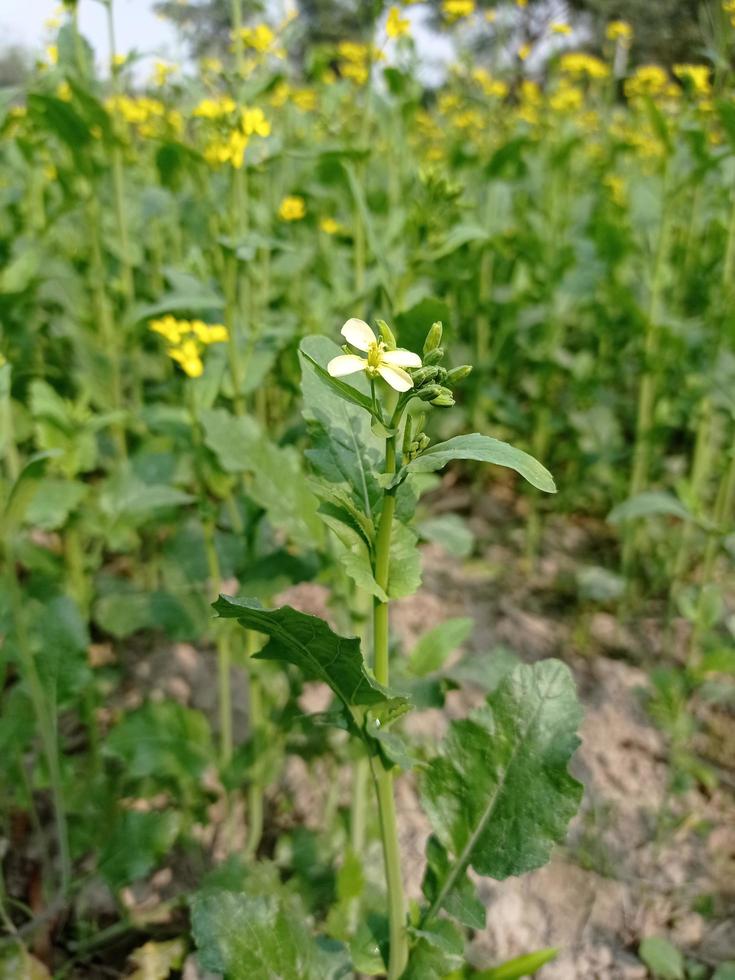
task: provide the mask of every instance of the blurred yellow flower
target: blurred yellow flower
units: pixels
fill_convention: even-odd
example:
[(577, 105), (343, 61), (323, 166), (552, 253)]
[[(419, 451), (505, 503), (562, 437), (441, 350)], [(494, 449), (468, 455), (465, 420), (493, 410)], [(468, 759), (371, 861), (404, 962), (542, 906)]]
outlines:
[(260, 24), (253, 27), (245, 27), (241, 28), (239, 33), (240, 39), (246, 46), (255, 50), (259, 53), (267, 53), (275, 41), (275, 35), (272, 29), (266, 24)]
[(319, 224), (320, 230), (329, 235), (334, 235), (338, 233), (340, 229), (338, 222), (333, 217), (323, 217)]
[(474, 13), (475, 7), (474, 0), (443, 0), (442, 6), (442, 10), (446, 18), (451, 21), (456, 20), (470, 16)]
[(672, 69), (674, 76), (689, 85), (696, 95), (706, 97), (711, 94), (711, 88), (710, 71), (709, 66), (698, 64), (676, 64)]
[(550, 29), (553, 34), (564, 36), (571, 35), (572, 29), (569, 24), (562, 22), (554, 22), (550, 24)]
[(386, 24), (386, 33), (389, 38), (398, 38), (408, 33), (410, 29), (410, 21), (402, 16), (399, 8), (393, 5), (389, 11)]
[(113, 68), (119, 68), (123, 66), (127, 60), (127, 56), (125, 54), (117, 53), (112, 55), (111, 64)]
[(563, 73), (578, 77), (586, 77), (590, 79), (603, 79), (608, 77), (610, 73), (609, 67), (599, 58), (582, 52), (570, 52), (562, 56), (559, 63), (560, 69)]
[(606, 36), (608, 40), (619, 42), (627, 44), (632, 40), (633, 34), (633, 30), (631, 26), (628, 22), (621, 20), (615, 20), (608, 24), (606, 30)]
[(519, 48), (517, 52), (518, 57), (522, 61), (526, 61), (531, 53), (532, 49), (532, 45), (529, 43), (523, 43)]
[(669, 94), (669, 78), (665, 69), (657, 65), (642, 65), (637, 68), (631, 77), (624, 82), (624, 89), (626, 97), (630, 99), (645, 96), (655, 97)]
[(508, 95), (509, 87), (507, 83), (501, 80), (494, 78), (487, 69), (480, 67), (476, 67), (472, 72), (471, 78), (480, 86), (486, 96), (500, 98), (504, 98)]
[(223, 68), (222, 62), (219, 58), (213, 57), (203, 57), (200, 62), (201, 69), (205, 73), (218, 74), (222, 72)]
[(305, 203), (302, 197), (294, 195), (288, 195), (282, 199), (278, 211), (278, 215), (281, 220), (290, 222), (303, 219), (306, 213)]
[(488, 24), (494, 23), (497, 18), (497, 11), (494, 9), (489, 9), (484, 12), (484, 18)]
[(262, 109), (258, 107), (249, 108), (243, 107), (241, 110), (241, 124), (243, 132), (246, 136), (257, 135), (263, 137), (268, 137), (271, 132), (271, 126)]
[(517, 7), (522, 9), (526, 8), (528, 4), (528, 0), (516, 0), (516, 5)]
[(317, 95), (314, 89), (308, 88), (300, 88), (293, 91), (292, 96), (292, 100), (296, 107), (305, 112), (310, 112), (315, 110), (317, 106)]
[(180, 347), (170, 348), (168, 351), (169, 357), (180, 365), (188, 377), (193, 378), (201, 377), (204, 367), (199, 346), (193, 339), (186, 339)]
[(46, 47), (46, 57), (50, 65), (56, 65), (58, 62), (58, 46), (53, 44)]
[(205, 98), (201, 100), (193, 110), (193, 116), (204, 118), (211, 120), (217, 120), (235, 111), (237, 106), (234, 100), (228, 96), (219, 96), (216, 98)]
[(65, 102), (71, 101), (72, 95), (71, 88), (67, 80), (60, 82), (56, 89), (56, 97)]
[(603, 179), (603, 183), (610, 193), (611, 198), (615, 204), (622, 207), (626, 202), (626, 189), (624, 180), (620, 176), (612, 174), (607, 174)]
[(156, 61), (154, 65), (154, 71), (153, 76), (154, 84), (158, 87), (163, 87), (166, 83), (169, 77), (177, 71), (175, 66), (162, 61)]

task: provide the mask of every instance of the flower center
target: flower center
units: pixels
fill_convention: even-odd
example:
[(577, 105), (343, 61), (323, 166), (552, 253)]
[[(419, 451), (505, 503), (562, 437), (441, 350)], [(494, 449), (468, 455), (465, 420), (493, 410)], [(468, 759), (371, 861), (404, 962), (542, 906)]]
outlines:
[(382, 362), (383, 353), (387, 346), (381, 342), (371, 342), (368, 348), (367, 354), (368, 368), (374, 371), (379, 367)]

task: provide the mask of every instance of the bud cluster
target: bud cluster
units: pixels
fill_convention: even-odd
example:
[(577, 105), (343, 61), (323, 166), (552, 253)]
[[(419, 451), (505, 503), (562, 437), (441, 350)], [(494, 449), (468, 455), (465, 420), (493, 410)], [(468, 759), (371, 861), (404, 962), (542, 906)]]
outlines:
[(455, 404), (452, 388), (450, 386), (464, 379), (472, 370), (471, 365), (464, 365), (448, 370), (442, 367), (440, 363), (445, 352), (441, 345), (443, 330), (441, 322), (437, 321), (431, 326), (423, 346), (423, 365), (410, 373), (414, 384), (414, 392), (421, 400), (437, 407), (449, 407)]

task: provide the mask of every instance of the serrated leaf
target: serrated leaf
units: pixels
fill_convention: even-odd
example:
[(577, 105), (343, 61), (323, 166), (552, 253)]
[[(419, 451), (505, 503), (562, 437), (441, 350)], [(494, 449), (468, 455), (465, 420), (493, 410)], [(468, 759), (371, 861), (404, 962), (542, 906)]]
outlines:
[(548, 859), (553, 845), (561, 842), (581, 800), (582, 786), (567, 773), (567, 764), (580, 741), (575, 733), (582, 716), (570, 671), (561, 661), (546, 660), (531, 666), (519, 665), (487, 699), (486, 704), (468, 719), (452, 722), (440, 755), (428, 763), (422, 784), (422, 801), (437, 837), (452, 856), (454, 869), (440, 890), (436, 912), (443, 904), (442, 895), (449, 892), (466, 867), (499, 880), (542, 866)]
[(608, 522), (612, 524), (618, 524), (626, 521), (654, 516), (674, 516), (684, 520), (693, 520), (693, 516), (680, 500), (672, 494), (661, 491), (644, 491), (614, 507), (607, 517)]
[(281, 660), (296, 664), (308, 677), (324, 681), (348, 707), (361, 706), (367, 707), (385, 703), (391, 696), (367, 674), (360, 649), (360, 641), (354, 637), (343, 637), (333, 632), (325, 621), (286, 606), (271, 610), (265, 609), (254, 599), (236, 598), (221, 595), (212, 606), (221, 617), (237, 619), (242, 626), (269, 635), (270, 641), (255, 655), (258, 659)]
[(452, 460), (459, 459), (474, 460), (491, 463), (515, 470), (537, 489), (550, 493), (556, 493), (556, 487), (552, 476), (542, 464), (529, 454), (497, 439), (477, 433), (473, 433), (466, 435), (458, 436), (430, 447), (420, 456), (407, 465), (408, 472), (429, 472), (440, 469)]
[(297, 897), (286, 894), (279, 888), (272, 894), (245, 891), (239, 892), (212, 889), (200, 893), (192, 899), (192, 929), (199, 952), (198, 958), (204, 968), (224, 975), (229, 980), (252, 980), (256, 977), (265, 980), (333, 980), (349, 975), (349, 965), (343, 948), (339, 943), (320, 944), (308, 930), (306, 913)]

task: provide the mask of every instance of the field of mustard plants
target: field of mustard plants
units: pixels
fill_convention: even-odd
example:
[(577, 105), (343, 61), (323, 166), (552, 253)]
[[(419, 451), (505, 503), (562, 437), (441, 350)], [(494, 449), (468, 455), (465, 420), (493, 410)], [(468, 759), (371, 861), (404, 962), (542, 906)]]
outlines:
[(176, 64), (116, 54), (113, 0), (101, 0), (109, 22), (110, 64), (99, 65), (69, 2), (48, 26), (48, 44), (25, 86), (0, 90), (0, 978), (26, 980), (94, 978), (488, 980), (731, 980), (735, 975), (735, 148), (735, 0), (710, 8), (714, 32), (688, 64), (641, 64), (631, 24), (611, 19), (596, 44), (575, 45), (576, 28), (521, 1), (490, 7), (463, 0), (433, 4), (434, 28), (453, 41), (454, 59), (441, 79), (427, 83), (413, 17), (422, 4), (372, 5), (369, 37), (309, 45), (300, 15), (253, 19), (233, 0), (224, 49)]

